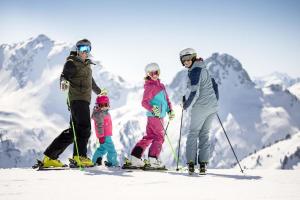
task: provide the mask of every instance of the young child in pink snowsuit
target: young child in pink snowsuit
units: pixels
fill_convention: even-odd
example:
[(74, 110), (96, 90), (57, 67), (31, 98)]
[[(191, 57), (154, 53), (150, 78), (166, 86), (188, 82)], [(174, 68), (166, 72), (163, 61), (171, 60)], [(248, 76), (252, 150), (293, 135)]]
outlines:
[(145, 69), (146, 75), (144, 87), (144, 92), (143, 96), (142, 105), (147, 111), (147, 120), (146, 135), (136, 144), (131, 153), (132, 157), (131, 161), (131, 165), (136, 166), (141, 166), (144, 164), (141, 158), (146, 148), (151, 144), (148, 155), (150, 164), (153, 167), (159, 167), (161, 163), (157, 160), (160, 154), (164, 140), (164, 136), (163, 119), (168, 112), (170, 119), (173, 119), (175, 115), (172, 109), (171, 103), (170, 101), (164, 85), (160, 81), (159, 77), (160, 71), (159, 66), (155, 63), (149, 63)]
[(104, 164), (107, 166), (118, 166), (117, 155), (112, 138), (112, 124), (111, 117), (108, 111), (109, 107), (109, 98), (106, 96), (99, 96), (96, 100), (96, 105), (93, 111), (92, 118), (94, 122), (95, 128), (96, 137), (99, 139), (100, 145), (95, 152), (92, 159), (93, 163), (100, 165), (102, 164), (102, 160), (103, 156), (107, 153), (107, 162)]

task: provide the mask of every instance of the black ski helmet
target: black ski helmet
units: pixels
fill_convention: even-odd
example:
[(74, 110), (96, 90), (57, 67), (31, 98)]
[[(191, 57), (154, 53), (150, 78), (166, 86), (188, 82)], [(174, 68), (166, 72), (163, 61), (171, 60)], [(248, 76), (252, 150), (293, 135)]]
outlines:
[(88, 39), (81, 39), (83, 40), (79, 40), (76, 44), (76, 48), (78, 48), (80, 46), (89, 46), (90, 48), (90, 50), (91, 48), (92, 50), (91, 43)]

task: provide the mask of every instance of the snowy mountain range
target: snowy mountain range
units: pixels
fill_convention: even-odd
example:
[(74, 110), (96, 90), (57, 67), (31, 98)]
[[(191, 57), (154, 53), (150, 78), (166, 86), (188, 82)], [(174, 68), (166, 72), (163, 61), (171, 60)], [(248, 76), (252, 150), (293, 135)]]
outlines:
[(265, 76), (257, 77), (254, 78), (254, 81), (257, 86), (261, 88), (270, 86), (271, 85), (282, 85), (284, 89), (285, 88), (291, 87), (293, 85), (300, 82), (300, 78), (291, 78), (288, 74), (284, 73), (276, 72), (274, 72), (270, 74)]
[[(43, 152), (48, 145), (62, 130), (68, 126), (68, 112), (65, 105), (66, 97), (59, 89), (59, 77), (66, 57), (74, 46), (69, 44), (55, 42), (43, 34), (35, 38), (31, 38), (26, 41), (15, 44), (4, 44), (0, 46), (0, 167), (16, 167), (30, 166), (34, 163), (36, 158), (41, 158)], [(239, 158), (246, 158), (249, 154), (277, 141), (284, 139), (288, 135), (292, 137), (300, 131), (300, 112), (294, 112), (300, 109), (300, 102), (295, 93), (296, 89), (290, 90), (293, 85), (264, 84), (258, 87), (257, 79), (254, 83), (239, 61), (227, 54), (215, 54), (205, 60), (211, 74), (219, 84), (220, 97), (219, 104), (219, 115), (228, 134)], [(108, 88), (111, 103), (115, 144), (121, 161), (123, 156), (127, 156), (135, 143), (144, 134), (146, 123), (145, 111), (141, 106), (141, 102), (143, 91), (142, 85), (134, 85), (111, 73), (102, 66), (99, 61), (95, 61), (97, 65), (93, 69), (93, 76), (99, 86)], [(211, 156), (210, 167), (217, 168), (230, 168), (236, 163), (220, 126), (217, 120), (214, 121), (211, 133)], [(167, 90), (171, 97), (176, 115), (175, 120), (169, 123), (168, 134), (173, 148), (177, 149), (177, 145), (180, 127), (181, 109), (179, 102), (185, 91), (186, 71), (179, 71), (171, 83), (167, 85)], [(184, 164), (185, 143), (188, 124), (188, 113), (184, 112), (182, 134), (181, 163)], [(169, 144), (165, 141), (161, 158), (168, 166), (175, 165)], [(89, 143), (89, 153), (91, 154), (98, 145), (93, 133)], [(71, 155), (71, 147), (62, 156), (62, 161)], [(297, 150), (297, 143), (292, 143), (293, 147)]]

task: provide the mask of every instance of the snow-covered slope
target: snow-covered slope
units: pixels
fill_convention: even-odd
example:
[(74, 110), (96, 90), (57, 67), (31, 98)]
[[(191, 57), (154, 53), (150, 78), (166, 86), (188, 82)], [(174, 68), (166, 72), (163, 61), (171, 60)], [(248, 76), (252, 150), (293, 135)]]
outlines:
[(266, 147), (250, 155), (246, 158), (241, 161), (241, 165), (246, 168), (251, 169), (300, 169), (300, 132), (292, 136), (287, 135), (285, 139), (279, 141), (275, 141), (275, 143), (266, 145)]
[(255, 77), (254, 80), (257, 86), (261, 88), (270, 86), (271, 85), (280, 85), (284, 87), (282, 88), (287, 88), (295, 84), (300, 82), (300, 78), (292, 78), (288, 75), (284, 73), (276, 72), (274, 72), (270, 74), (265, 76), (259, 77)]
[[(0, 167), (25, 166), (31, 166), (36, 158), (41, 158), (42, 153), (51, 141), (55, 137), (68, 125), (68, 112), (65, 105), (65, 94), (59, 91), (58, 77), (61, 72), (65, 59), (72, 46), (64, 43), (58, 43), (41, 34), (36, 38), (32, 38), (27, 41), (11, 45), (1, 45), (0, 52), (0, 133)], [(261, 89), (256, 87), (245, 70), (237, 59), (227, 54), (221, 54), (215, 53), (206, 60), (209, 71), (219, 84), (220, 95), (219, 106), (219, 115), (239, 158), (244, 158), (251, 152), (261, 148), (265, 145), (274, 142), (283, 138), (288, 134), (292, 135), (300, 131), (300, 114), (294, 110), (300, 110), (299, 100), (287, 90), (273, 85)], [(103, 67), (97, 60), (97, 64), (93, 69), (93, 75), (99, 86), (108, 88), (112, 106), (111, 114), (113, 119), (114, 141), (121, 160), (129, 154), (136, 141), (141, 138), (145, 131), (146, 121), (145, 112), (141, 105), (143, 90), (141, 85), (132, 86), (120, 77), (112, 74)], [(171, 97), (176, 115), (175, 120), (169, 123), (168, 134), (171, 144), (170, 146), (166, 137), (161, 158), (168, 166), (175, 164), (171, 146), (177, 151), (178, 141), (180, 130), (181, 108), (179, 104), (185, 89), (186, 71), (180, 71), (171, 83), (167, 86), (167, 90)], [(218, 121), (214, 121), (211, 133), (211, 157), (210, 167), (230, 167), (235, 164), (235, 160), (225, 138)], [(185, 164), (185, 146), (188, 124), (188, 113), (184, 112), (181, 147), (181, 164)], [(95, 135), (93, 133), (89, 145), (89, 155), (93, 152), (97, 146)], [(68, 151), (61, 156), (63, 161), (72, 154)]]
[(136, 199), (150, 200), (157, 199), (170, 199), (174, 200), (183, 199), (195, 199), (230, 200), (234, 199), (253, 200), (264, 199), (293, 200), (300, 199), (300, 175), (299, 171), (293, 170), (247, 170), (246, 175), (242, 175), (238, 170), (218, 169), (210, 170), (207, 176), (189, 176), (184, 172), (169, 171), (167, 172), (143, 172), (139, 171), (129, 172), (98, 167), (99, 168), (87, 169), (84, 171), (76, 170), (62, 171), (35, 171), (31, 169), (0, 169), (0, 181), (1, 199), (10, 200), (59, 200), (70, 199), (74, 200), (91, 199), (108, 199), (112, 200), (127, 199), (135, 200)]
[(300, 100), (300, 83), (297, 83), (288, 88), (289, 91), (293, 94)]

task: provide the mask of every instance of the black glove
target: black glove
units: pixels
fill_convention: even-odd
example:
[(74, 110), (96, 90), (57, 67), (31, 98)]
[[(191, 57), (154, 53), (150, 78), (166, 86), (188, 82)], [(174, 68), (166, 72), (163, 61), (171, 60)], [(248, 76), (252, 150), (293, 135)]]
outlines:
[(187, 109), (185, 104), (186, 100), (186, 97), (184, 95), (182, 98), (182, 107), (185, 111)]

